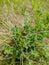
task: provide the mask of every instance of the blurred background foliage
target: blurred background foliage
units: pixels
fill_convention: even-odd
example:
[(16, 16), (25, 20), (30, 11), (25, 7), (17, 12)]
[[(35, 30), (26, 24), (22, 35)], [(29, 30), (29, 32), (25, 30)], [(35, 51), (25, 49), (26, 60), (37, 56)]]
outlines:
[(49, 65), (49, 0), (0, 0), (0, 65), (18, 65), (16, 64), (21, 65)]

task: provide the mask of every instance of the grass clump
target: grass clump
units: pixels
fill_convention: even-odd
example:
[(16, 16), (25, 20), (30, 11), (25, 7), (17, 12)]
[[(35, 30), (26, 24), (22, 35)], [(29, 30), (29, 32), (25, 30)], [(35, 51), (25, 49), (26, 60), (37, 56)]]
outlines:
[[(46, 38), (47, 38), (47, 29), (45, 29), (45, 25), (43, 29), (43, 24), (44, 26), (43, 22), (41, 23), (40, 21), (38, 25), (38, 21), (36, 25), (35, 24), (35, 29), (31, 24), (30, 26), (31, 22), (27, 22), (27, 20), (23, 27), (20, 26), (20, 27), (15, 26), (11, 29), (12, 33), (12, 39), (10, 43), (12, 45), (4, 44), (3, 43), (2, 50), (3, 54), (6, 58), (10, 57), (9, 58), (11, 57), (12, 62), (11, 60), (10, 65), (15, 64), (18, 59), (20, 62), (20, 58), (22, 60), (23, 57), (23, 62), (28, 61), (29, 63), (30, 64), (29, 60), (30, 61), (40, 62), (40, 58), (41, 60), (44, 59), (46, 63), (47, 60), (49, 63), (49, 57), (47, 53), (45, 52), (47, 51), (45, 47), (46, 46), (41, 46), (43, 43), (43, 39)], [(40, 27), (40, 25), (41, 25), (41, 26)], [(38, 27), (37, 28), (37, 26), (38, 26)], [(16, 60), (16, 61), (15, 62), (15, 60)]]
[[(26, 3), (26, 1), (23, 0), (20, 0), (20, 1), (16, 0), (14, 1), (14, 0), (11, 0), (10, 1), (8, 0), (7, 1), (5, 0), (5, 1), (2, 0), (2, 2), (0, 2), (1, 3), (0, 6), (2, 6), (3, 7), (3, 9), (1, 9), (1, 14), (3, 14), (5, 10), (6, 11), (6, 15), (3, 15), (3, 20), (2, 20), (2, 17), (0, 21), (0, 25), (3, 26), (3, 29), (6, 29), (6, 33), (5, 34), (8, 32), (8, 33), (11, 33), (9, 35), (6, 35), (4, 36), (4, 35), (2, 35), (0, 36), (0, 39), (2, 39), (2, 41), (6, 41), (2, 43), (0, 48), (0, 52), (3, 58), (3, 60), (0, 61), (0, 65), (17, 65), (18, 64), (18, 65), (49, 65), (49, 48), (46, 46), (49, 45), (49, 13), (48, 12), (45, 12), (43, 11), (44, 9), (43, 9), (40, 7), (41, 6), (42, 2), (38, 0), (39, 2), (37, 2), (37, 0), (34, 0), (34, 1), (32, 0), (27, 1), (27, 3), (29, 2), (30, 5), (31, 5), (31, 8), (30, 9), (27, 7), (27, 4), (23, 4)], [(21, 15), (22, 17), (24, 17), (24, 23), (23, 26), (20, 25), (18, 26), (18, 25), (16, 25), (17, 23), (15, 24), (16, 20), (15, 18), (17, 18), (16, 16), (19, 15), (20, 16)], [(14, 25), (13, 26), (10, 26), (8, 25), (10, 21), (10, 23), (14, 23)], [(7, 9), (8, 11), (6, 11), (6, 9), (4, 9), (4, 7), (3, 6), (5, 6), (6, 7), (7, 6)], [(7, 38), (8, 37), (10, 39), (4, 40), (4, 38)], [(17, 10), (20, 10), (17, 14)], [(4, 16), (5, 16), (5, 20), (4, 20)], [(39, 3), (41, 3), (40, 6)], [(8, 40), (9, 42), (7, 42)], [(21, 23), (21, 20), (20, 20)], [(12, 5), (14, 5), (12, 6)], [(11, 10), (13, 10), (11, 11)], [(28, 11), (28, 10), (30, 10)], [(11, 12), (13, 12), (11, 13)], [(26, 14), (26, 13), (28, 13)], [(34, 17), (34, 16), (36, 16)], [(8, 17), (6, 18), (6, 17)], [(13, 17), (15, 17), (13, 18)], [(37, 4), (38, 4), (38, 5)], [(2, 11), (3, 10), (3, 11)], [(20, 13), (19, 13), (20, 12)], [(19, 20), (18, 20), (19, 21)], [(9, 40), (10, 40), (10, 41)]]

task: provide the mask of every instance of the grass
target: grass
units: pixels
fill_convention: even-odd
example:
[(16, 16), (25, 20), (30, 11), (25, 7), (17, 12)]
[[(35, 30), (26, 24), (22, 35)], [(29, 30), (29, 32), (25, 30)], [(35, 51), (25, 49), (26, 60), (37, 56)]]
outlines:
[(3, 1), (0, 0), (0, 10), (1, 8), (0, 15), (0, 55), (1, 53), (0, 60), (0, 65), (49, 65), (49, 1), (47, 0), (48, 1), (44, 0), (37, 0), (39, 1), (35, 0), (34, 1), (32, 0), (26, 0), (28, 1), (24, 0), (3, 0), (5, 1), (1, 0)]

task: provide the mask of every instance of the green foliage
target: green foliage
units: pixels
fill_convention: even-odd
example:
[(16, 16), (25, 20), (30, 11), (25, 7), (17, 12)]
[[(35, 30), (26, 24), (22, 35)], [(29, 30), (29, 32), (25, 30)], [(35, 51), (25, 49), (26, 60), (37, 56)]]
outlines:
[(13, 48), (9, 46), (4, 44), (3, 46), (2, 44), (2, 49), (4, 54), (6, 55), (13, 54), (12, 51), (13, 53)]
[[(3, 47), (3, 50), (2, 51), (4, 51), (3, 54), (5, 54), (8, 58), (10, 54), (11, 57), (14, 54), (14, 51), (16, 56), (15, 59), (17, 58), (17, 59), (21, 59), (23, 57), (23, 59), (27, 59), (27, 58), (31, 60), (31, 59), (33, 59), (33, 62), (35, 60), (37, 61), (39, 59), (43, 57), (43, 59), (45, 59), (47, 61), (48, 58), (49, 58), (49, 56), (46, 53), (45, 49), (43, 49), (44, 48), (44, 46), (40, 47), (40, 46), (37, 46), (41, 44), (42, 45), (41, 43), (42, 43), (42, 40), (46, 37), (47, 37), (47, 32), (46, 33), (47, 29), (45, 29), (45, 25), (43, 24), (43, 22), (37, 22), (35, 28), (33, 28), (33, 26), (30, 25), (31, 22), (25, 23), (23, 27), (20, 26), (20, 27), (15, 26), (11, 30), (12, 31), (12, 37), (14, 38), (12, 39), (13, 45), (12, 46), (4, 45), (2, 46)], [(27, 57), (28, 54), (28, 57)], [(27, 22), (27, 21), (26, 21)], [(49, 34), (49, 33), (48, 33)], [(12, 44), (12, 43), (11, 43)], [(49, 60), (48, 61), (49, 61)]]
[[(10, 44), (4, 43), (6, 44), (2, 43), (4, 44), (1, 46), (1, 54), (6, 58), (4, 59), (8, 59), (9, 62), (5, 63), (5, 62), (2, 64), (1, 62), (1, 65), (12, 65), (14, 64), (15, 65), (16, 61), (19, 60), (17, 61), (22, 61), (23, 58), (23, 60), (22, 64), (24, 61), (24, 65), (43, 65), (41, 61), (42, 60), (45, 62), (49, 62), (49, 55), (48, 54), (49, 50), (45, 47), (46, 45), (46, 43), (43, 42), (45, 42), (44, 38), (47, 38), (49, 41), (49, 13), (44, 13), (42, 9), (41, 9), (39, 5), (37, 5), (37, 0), (29, 0), (31, 1), (31, 5), (32, 9), (30, 10), (34, 9), (33, 10), (36, 14), (35, 13), (35, 17), (37, 17), (34, 21), (34, 23), (32, 22), (33, 20), (34, 19), (32, 16), (31, 18), (30, 11), (28, 16), (25, 16), (24, 20), (25, 19), (26, 19), (28, 20), (23, 21), (25, 22), (24, 23), (24, 26), (15, 26), (15, 25), (11, 28), (9, 30), (9, 27), (6, 21), (0, 21), (0, 24), (4, 26), (10, 33), (11, 31), (12, 38), (11, 38), (13, 40), (10, 40), (10, 39), (9, 37), (10, 43), (9, 41)], [(22, 7), (19, 5), (21, 4), (25, 1), (23, 0), (18, 0), (20, 1), (16, 0), (15, 1), (13, 0), (9, 0), (11, 1), (7, 0), (7, 1), (5, 0), (5, 4), (6, 4), (9, 9), (12, 4), (10, 3), (13, 3), (14, 13), (19, 6), (20, 6), (21, 8), (21, 15), (23, 15), (23, 18), (27, 9), (25, 5), (22, 6)], [(0, 5), (3, 6), (2, 4), (4, 4), (4, 1), (3, 0), (0, 2), (1, 4)], [(32, 18), (32, 21), (29, 19), (30, 20), (27, 19), (28, 18), (29, 15), (31, 19)], [(4, 37), (2, 36), (0, 36), (1, 39), (2, 37), (4, 41)], [(47, 64), (43, 64), (45, 65), (49, 65), (49, 64), (45, 63)], [(43, 45), (44, 43), (45, 45)], [(32, 12), (31, 13), (32, 15)], [(45, 14), (47, 15), (44, 15)]]

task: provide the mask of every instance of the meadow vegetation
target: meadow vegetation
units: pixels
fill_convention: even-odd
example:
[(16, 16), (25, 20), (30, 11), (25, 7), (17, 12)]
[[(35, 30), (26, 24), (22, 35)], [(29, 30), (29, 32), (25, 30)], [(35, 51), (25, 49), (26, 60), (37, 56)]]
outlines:
[(0, 65), (49, 65), (49, 0), (0, 0)]

